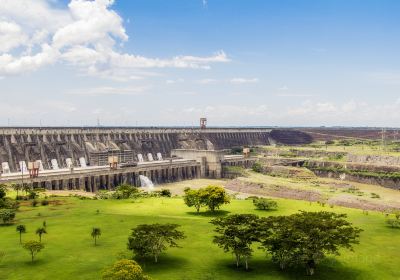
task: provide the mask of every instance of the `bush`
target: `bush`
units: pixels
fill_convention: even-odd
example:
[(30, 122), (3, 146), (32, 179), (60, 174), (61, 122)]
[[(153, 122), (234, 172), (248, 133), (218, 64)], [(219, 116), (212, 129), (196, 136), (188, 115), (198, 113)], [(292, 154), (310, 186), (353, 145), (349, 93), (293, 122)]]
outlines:
[(18, 195), (17, 197), (16, 195), (16, 200), (22, 200), (26, 201), (30, 199), (28, 198), (30, 197), (22, 195)]
[(38, 193), (32, 190), (30, 190), (28, 194), (29, 199), (34, 199), (38, 197), (40, 195)]
[(265, 198), (258, 198), (253, 200), (254, 207), (255, 205), (257, 209), (262, 210), (273, 210), (277, 208), (277, 202), (273, 200)]
[(330, 145), (335, 144), (335, 141), (331, 140), (329, 140), (325, 141), (326, 146), (327, 145)]
[(171, 191), (168, 189), (162, 189), (160, 192), (160, 196), (165, 197), (171, 197), (172, 195)]
[(42, 206), (46, 206), (49, 205), (49, 201), (47, 200), (42, 200), (41, 203)]
[(115, 280), (119, 279), (130, 280), (151, 280), (150, 276), (145, 275), (142, 269), (139, 264), (133, 260), (123, 259), (114, 263), (114, 264), (103, 271), (102, 278), (104, 280)]
[(380, 195), (375, 193), (371, 193), (371, 198), (378, 198), (376, 199), (380, 198)]
[(0, 219), (2, 220), (3, 224), (8, 224), (12, 222), (14, 220), (15, 216), (15, 210), (13, 209), (0, 209)]
[(263, 167), (261, 163), (259, 162), (255, 162), (252, 167), (252, 169), (254, 172), (261, 173), (263, 171)]
[(127, 199), (133, 197), (138, 193), (139, 193), (139, 189), (136, 187), (131, 185), (125, 184), (124, 184), (117, 187), (115, 193), (113, 194), (113, 198), (118, 199)]
[(104, 190), (99, 190), (96, 194), (96, 196), (95, 194), (96, 199), (108, 199), (112, 197), (112, 195), (110, 191)]
[(400, 228), (400, 220), (396, 219), (389, 219), (385, 222), (393, 228)]
[(35, 198), (33, 201), (32, 199), (31, 205), (34, 207), (36, 207), (38, 203), (38, 202)]
[(3, 198), (5, 199), (0, 199), (0, 209), (18, 209), (19, 205), (19, 203), (18, 202), (13, 200), (9, 198)]

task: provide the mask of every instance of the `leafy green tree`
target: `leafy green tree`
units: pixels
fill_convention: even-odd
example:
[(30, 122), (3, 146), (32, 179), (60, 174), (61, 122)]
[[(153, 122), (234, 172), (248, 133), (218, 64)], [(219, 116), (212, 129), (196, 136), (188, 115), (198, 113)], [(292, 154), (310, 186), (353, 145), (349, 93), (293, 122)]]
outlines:
[(265, 198), (258, 198), (253, 200), (254, 207), (255, 205), (257, 209), (262, 210), (272, 210), (277, 208), (277, 202), (273, 200)]
[(214, 219), (210, 222), (216, 226), (214, 231), (220, 235), (214, 236), (213, 242), (217, 244), (219, 247), (223, 248), (225, 252), (231, 251), (235, 255), (236, 261), (236, 265), (238, 268), (242, 257), (245, 262), (245, 267), (248, 271), (248, 260), (251, 256), (253, 251), (251, 247), (252, 243), (259, 240), (257, 232), (258, 226), (258, 216), (251, 214), (236, 214)]
[(308, 275), (313, 275), (317, 264), (328, 254), (338, 255), (341, 248), (352, 250), (352, 245), (360, 243), (358, 240), (361, 229), (352, 226), (352, 224), (345, 219), (346, 215), (322, 211), (320, 212), (306, 212), (302, 212), (288, 216), (283, 216), (262, 218), (260, 224), (259, 232), (262, 245), (272, 256), (272, 260), (279, 263), (282, 269), (288, 266), (300, 264), (305, 266)]
[(211, 185), (199, 190), (201, 199), (204, 204), (208, 207), (211, 212), (213, 212), (221, 206), (221, 205), (230, 203), (230, 199), (225, 190), (225, 189), (219, 186), (213, 186)]
[(91, 234), (91, 235), (94, 240), (95, 247), (96, 245), (97, 247), (97, 238), (100, 237), (101, 233), (101, 229), (99, 228), (93, 228)]
[(42, 237), (43, 234), (47, 234), (47, 232), (45, 228), (43, 227), (41, 227), (37, 229), (36, 232), (36, 233), (39, 237), (39, 240), (41, 243)]
[(34, 257), (43, 249), (44, 249), (44, 245), (41, 243), (36, 241), (30, 240), (32, 241), (28, 241), (23, 244), (23, 248), (29, 251), (31, 256), (31, 260), (32, 262), (34, 261)]
[(145, 275), (142, 269), (138, 263), (133, 260), (121, 259), (116, 262), (111, 266), (103, 271), (102, 278), (104, 280), (151, 280), (150, 276)]
[(25, 233), (26, 233), (26, 229), (25, 225), (20, 224), (20, 226), (19, 224), (16, 228), (16, 231), (19, 232), (20, 240), (20, 244), (22, 244), (22, 234)]
[(180, 239), (184, 239), (185, 237), (184, 233), (176, 229), (180, 226), (175, 224), (157, 224), (145, 224), (139, 225), (133, 229), (131, 234), (128, 239), (128, 249), (133, 251), (136, 256), (140, 258), (144, 258), (150, 256), (154, 258), (154, 262), (157, 263), (159, 255), (169, 247), (179, 247), (176, 241)]
[(13, 209), (0, 209), (0, 218), (3, 222), (3, 224), (7, 224), (10, 223), (14, 220), (15, 216), (15, 210)]
[(194, 206), (197, 212), (199, 212), (201, 207), (204, 203), (203, 202), (202, 195), (201, 197), (200, 192), (201, 191), (188, 188), (187, 187), (184, 191), (185, 194), (184, 194), (183, 198), (185, 203), (188, 207), (192, 207)]

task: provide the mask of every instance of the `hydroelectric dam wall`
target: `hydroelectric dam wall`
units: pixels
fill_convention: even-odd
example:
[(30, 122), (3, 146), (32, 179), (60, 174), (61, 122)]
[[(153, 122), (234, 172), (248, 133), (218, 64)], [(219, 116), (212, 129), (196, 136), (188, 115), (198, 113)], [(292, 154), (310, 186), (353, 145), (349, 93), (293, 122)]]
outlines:
[(126, 128), (122, 127), (78, 128), (65, 127), (55, 128), (0, 128), (0, 160), (2, 173), (19, 172), (26, 168), (26, 162), (40, 161), (42, 170), (72, 167), (98, 166), (107, 165), (109, 156), (118, 156), (119, 162), (150, 161), (155, 160), (160, 157), (169, 157), (172, 149), (187, 149), (214, 150), (227, 149), (237, 146), (269, 145), (270, 143), (297, 144), (311, 143), (312, 139), (307, 133), (294, 130), (256, 128), (214, 128), (200, 129), (178, 128)]

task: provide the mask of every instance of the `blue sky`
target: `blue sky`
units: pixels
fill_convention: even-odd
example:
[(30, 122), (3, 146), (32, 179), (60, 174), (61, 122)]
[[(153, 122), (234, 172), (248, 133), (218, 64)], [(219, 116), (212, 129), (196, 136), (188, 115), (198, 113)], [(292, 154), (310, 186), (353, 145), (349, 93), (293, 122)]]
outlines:
[(129, 0), (64, 1), (50, 0), (1, 0), (0, 11), (0, 75), (0, 125), (96, 125), (98, 121), (103, 125), (197, 125), (200, 117), (207, 116), (210, 125), (316, 126), (322, 125), (371, 126), (398, 126), (400, 119), (400, 35), (400, 1), (338, 0), (334, 1), (278, 0)]

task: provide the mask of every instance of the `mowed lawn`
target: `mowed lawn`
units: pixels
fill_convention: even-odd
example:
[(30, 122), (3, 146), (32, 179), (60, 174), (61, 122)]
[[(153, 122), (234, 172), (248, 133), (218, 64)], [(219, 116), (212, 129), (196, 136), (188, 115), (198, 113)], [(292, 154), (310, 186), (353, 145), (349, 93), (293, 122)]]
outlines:
[[(323, 210), (348, 213), (350, 221), (363, 229), (360, 245), (355, 246), (355, 252), (343, 251), (341, 256), (329, 258), (318, 266), (315, 277), (306, 277), (303, 269), (282, 271), (267, 258), (264, 253), (255, 248), (255, 254), (250, 263), (251, 271), (237, 270), (234, 265), (234, 259), (230, 253), (225, 253), (212, 243), (213, 227), (209, 222), (212, 218), (208, 213), (195, 214), (192, 209), (185, 206), (181, 198), (149, 198), (134, 202), (130, 200), (82, 200), (71, 198), (51, 198), (63, 201), (63, 205), (55, 205), (32, 207), (23, 205), (18, 212), (15, 225), (0, 227), (0, 250), (7, 253), (0, 267), (0, 279), (100, 279), (103, 268), (113, 263), (121, 255), (132, 256), (126, 248), (127, 239), (131, 229), (136, 225), (146, 223), (178, 223), (188, 238), (180, 242), (181, 248), (172, 248), (160, 257), (159, 263), (155, 265), (150, 261), (141, 264), (145, 271), (155, 279), (279, 279), (400, 279), (400, 230), (388, 228), (385, 224), (385, 216), (380, 213), (363, 214), (361, 210), (349, 209), (336, 207), (332, 209), (301, 201), (278, 199), (279, 210), (270, 212), (255, 210), (250, 200), (233, 200), (231, 204), (223, 207), (219, 215), (230, 213), (253, 213), (261, 215), (278, 215), (294, 213), (301, 209), (315, 211)], [(28, 232), (23, 235), (23, 240), (38, 239), (34, 231), (43, 224), (46, 220), (48, 233), (42, 237), (46, 248), (38, 254), (35, 262), (31, 263), (29, 253), (20, 247), (16, 224), (25, 224)], [(93, 226), (101, 227), (102, 233), (96, 248), (90, 235)]]

